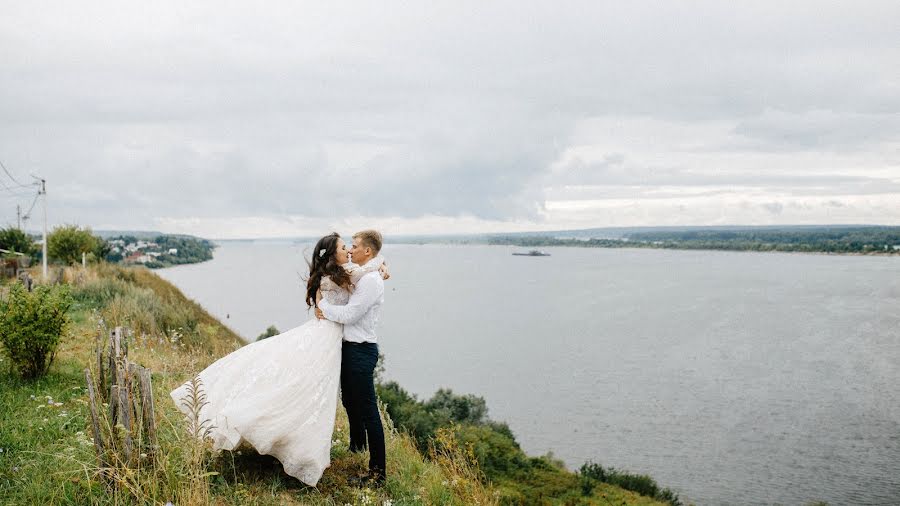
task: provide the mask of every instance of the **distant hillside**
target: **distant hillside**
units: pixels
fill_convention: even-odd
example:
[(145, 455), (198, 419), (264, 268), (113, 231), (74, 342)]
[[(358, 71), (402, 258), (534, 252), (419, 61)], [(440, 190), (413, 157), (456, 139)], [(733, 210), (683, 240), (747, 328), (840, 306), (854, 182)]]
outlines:
[(881, 254), (900, 255), (900, 227), (872, 226), (797, 226), (793, 227), (689, 227), (622, 229), (616, 237), (602, 237), (598, 229), (591, 231), (576, 231), (527, 235), (519, 234), (498, 234), (487, 236), (486, 244), (529, 247), (566, 246), (616, 248), (649, 248), (711, 250), (809, 252), (852, 254)]

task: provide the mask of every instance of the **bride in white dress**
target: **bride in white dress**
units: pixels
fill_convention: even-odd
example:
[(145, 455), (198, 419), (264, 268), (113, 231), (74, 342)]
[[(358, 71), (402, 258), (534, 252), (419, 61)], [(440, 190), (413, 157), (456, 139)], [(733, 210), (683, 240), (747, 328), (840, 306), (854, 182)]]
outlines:
[[(208, 403), (200, 410), (200, 421), (209, 420), (213, 427), (210, 434), (215, 450), (233, 450), (247, 443), (261, 454), (273, 455), (282, 463), (286, 473), (314, 487), (329, 464), (340, 378), (343, 325), (314, 318), (300, 326), (264, 340), (250, 343), (218, 360), (198, 374)], [(367, 264), (365, 269), (350, 263), (347, 249), (339, 235), (334, 233), (320, 239), (314, 249), (307, 289), (306, 303), (312, 308), (322, 296), (333, 304), (346, 305), (355, 282), (366, 273), (381, 267), (384, 259), (377, 258)], [(169, 394), (186, 416), (191, 412), (186, 401), (188, 396), (188, 381)]]

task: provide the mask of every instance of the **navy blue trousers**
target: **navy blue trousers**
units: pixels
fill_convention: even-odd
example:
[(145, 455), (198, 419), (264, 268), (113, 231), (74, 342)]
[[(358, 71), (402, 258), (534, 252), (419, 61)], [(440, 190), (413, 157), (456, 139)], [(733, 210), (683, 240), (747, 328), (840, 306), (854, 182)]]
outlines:
[(386, 476), (386, 465), (384, 433), (380, 417), (374, 383), (374, 372), (378, 358), (378, 346), (374, 343), (354, 343), (344, 341), (342, 347), (341, 382), (342, 402), (348, 414), (350, 437), (350, 451), (361, 452), (368, 446), (370, 454), (369, 472), (378, 474), (382, 477)]

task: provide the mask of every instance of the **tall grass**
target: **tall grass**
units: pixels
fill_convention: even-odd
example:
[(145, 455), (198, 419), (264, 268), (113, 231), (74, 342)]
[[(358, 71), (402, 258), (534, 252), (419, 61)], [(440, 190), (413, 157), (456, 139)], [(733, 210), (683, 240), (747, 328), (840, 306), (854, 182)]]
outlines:
[[(384, 488), (377, 489), (350, 487), (348, 477), (366, 471), (368, 454), (349, 452), (348, 424), (342, 407), (338, 409), (330, 466), (314, 489), (285, 474), (278, 460), (246, 450), (213, 453), (201, 435), (209, 427), (200, 420), (188, 421), (167, 394), (218, 358), (244, 345), (237, 336), (171, 285), (145, 269), (102, 265), (89, 269), (67, 268), (60, 277), (72, 286), (77, 305), (73, 313), (74, 326), (69, 337), (61, 342), (57, 360), (44, 379), (28, 383), (0, 370), (0, 460), (0, 504), (96, 504), (161, 505), (170, 501), (177, 506), (199, 504), (236, 505), (304, 504), (316, 506), (352, 504), (443, 505), (497, 504), (503, 499), (497, 488), (484, 478), (471, 445), (453, 433), (438, 432), (433, 448), (427, 457), (417, 448), (416, 439), (396, 428), (381, 406), (386, 438), (388, 474)], [(129, 358), (152, 371), (159, 448), (130, 467), (119, 461), (101, 465), (92, 444), (83, 368), (92, 363), (94, 338), (99, 324), (128, 326), (135, 330), (128, 338)], [(601, 483), (595, 491), (598, 500), (630, 505), (658, 504)], [(197, 385), (196, 407), (202, 403), (202, 385)], [(508, 482), (504, 487), (508, 492), (515, 486)], [(584, 504), (608, 504), (585, 500)], [(550, 499), (546, 504), (564, 504)]]

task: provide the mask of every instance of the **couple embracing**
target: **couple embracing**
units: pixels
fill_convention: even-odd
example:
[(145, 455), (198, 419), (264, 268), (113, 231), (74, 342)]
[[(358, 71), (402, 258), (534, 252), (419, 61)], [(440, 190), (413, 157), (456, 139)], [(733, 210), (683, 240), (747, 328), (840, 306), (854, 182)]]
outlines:
[[(321, 238), (313, 249), (306, 294), (307, 306), (315, 308), (316, 318), (276, 336), (249, 344), (223, 357), (198, 374), (207, 403), (200, 411), (200, 420), (209, 420), (213, 426), (210, 436), (215, 450), (234, 450), (247, 444), (260, 453), (274, 456), (283, 464), (286, 473), (314, 487), (330, 463), (330, 455), (339, 387), (348, 418), (351, 452), (370, 451), (369, 474), (363, 477), (350, 477), (358, 484), (383, 485), (386, 474), (384, 435), (374, 385), (374, 370), (379, 356), (375, 329), (384, 299), (384, 280), (390, 277), (381, 252), (382, 236), (377, 231), (367, 230), (355, 234), (349, 249), (337, 232)], [(190, 413), (188, 381), (169, 394), (185, 414)]]

